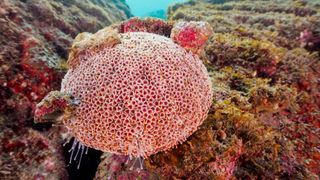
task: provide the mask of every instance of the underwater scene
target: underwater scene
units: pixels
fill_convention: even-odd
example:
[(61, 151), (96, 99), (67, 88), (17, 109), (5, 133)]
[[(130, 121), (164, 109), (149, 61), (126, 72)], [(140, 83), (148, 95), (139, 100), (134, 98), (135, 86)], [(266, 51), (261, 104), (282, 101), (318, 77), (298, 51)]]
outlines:
[(273, 179), (320, 180), (320, 0), (97, 0), (0, 0), (0, 180), (234, 180), (239, 179), (248, 180)]

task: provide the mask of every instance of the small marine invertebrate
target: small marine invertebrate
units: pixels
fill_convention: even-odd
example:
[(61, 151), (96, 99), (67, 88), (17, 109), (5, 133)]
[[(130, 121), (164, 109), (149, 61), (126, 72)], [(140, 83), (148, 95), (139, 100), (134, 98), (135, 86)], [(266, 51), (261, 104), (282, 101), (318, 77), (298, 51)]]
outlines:
[(186, 49), (192, 51), (190, 52), (198, 53), (203, 47), (207, 41), (210, 36), (211, 36), (213, 31), (209, 23), (201, 21), (202, 22), (193, 22), (195, 21), (190, 22), (182, 21), (175, 24), (172, 30), (171, 37), (178, 44)]
[[(78, 36), (73, 45), (68, 62), (70, 68), (63, 80), (60, 95), (49, 94), (37, 107), (36, 118), (41, 120), (44, 116), (57, 110), (67, 112), (64, 108), (73, 109), (72, 113), (64, 113), (61, 119), (64, 124), (70, 131), (73, 136), (84, 145), (108, 152), (139, 157), (147, 157), (160, 151), (165, 151), (186, 140), (202, 123), (206, 117), (212, 100), (211, 84), (206, 69), (197, 55), (187, 51), (167, 37), (147, 32), (137, 32), (119, 33), (119, 27), (112, 26), (104, 29), (94, 34), (85, 33)], [(57, 97), (62, 103), (49, 105), (47, 104), (57, 102)]]

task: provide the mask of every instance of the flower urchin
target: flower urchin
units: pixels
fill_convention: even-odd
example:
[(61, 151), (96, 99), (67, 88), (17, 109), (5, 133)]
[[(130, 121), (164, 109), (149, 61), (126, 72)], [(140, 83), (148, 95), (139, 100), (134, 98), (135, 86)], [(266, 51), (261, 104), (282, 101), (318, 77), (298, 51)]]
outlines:
[[(160, 151), (165, 151), (186, 140), (202, 123), (206, 117), (212, 100), (211, 84), (206, 69), (197, 55), (187, 51), (179, 45), (174, 43), (170, 38), (147, 32), (128, 32), (123, 33), (113, 27), (108, 27), (94, 34), (80, 34), (75, 41), (68, 61), (70, 68), (63, 80), (60, 98), (67, 97), (68, 103), (52, 106), (48, 106), (52, 100), (52, 95), (48, 95), (37, 107), (36, 118), (40, 120), (50, 107), (62, 110), (67, 114), (61, 117), (64, 124), (78, 141), (87, 146), (107, 152), (112, 152), (118, 154), (131, 155), (135, 157), (147, 157)], [(74, 99), (79, 100), (76, 104)], [(71, 106), (74, 108), (66, 108)]]

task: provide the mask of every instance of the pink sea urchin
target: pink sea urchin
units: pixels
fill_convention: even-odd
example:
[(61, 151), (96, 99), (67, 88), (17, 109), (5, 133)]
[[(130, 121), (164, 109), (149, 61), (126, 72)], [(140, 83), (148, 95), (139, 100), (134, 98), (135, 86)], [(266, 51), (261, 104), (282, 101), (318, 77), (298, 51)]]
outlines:
[[(187, 51), (167, 37), (147, 32), (136, 32), (120, 33), (115, 27), (108, 27), (94, 34), (85, 33), (78, 36), (75, 41), (68, 61), (70, 68), (62, 83), (61, 93), (71, 95), (75, 99), (79, 100), (72, 115), (62, 116), (63, 123), (77, 140), (85, 145), (99, 150), (138, 157), (147, 157), (160, 151), (165, 151), (182, 142), (198, 128), (206, 118), (212, 99), (211, 83), (206, 69), (197, 55)], [(44, 106), (40, 103), (37, 108), (38, 114), (43, 115), (42, 110)]]

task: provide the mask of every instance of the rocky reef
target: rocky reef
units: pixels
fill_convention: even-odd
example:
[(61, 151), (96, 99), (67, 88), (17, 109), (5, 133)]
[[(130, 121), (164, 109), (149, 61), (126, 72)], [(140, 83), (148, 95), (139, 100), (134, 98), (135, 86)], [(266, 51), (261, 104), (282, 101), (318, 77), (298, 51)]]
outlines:
[[(182, 144), (171, 150), (153, 155), (144, 161), (147, 172), (159, 179), (302, 179), (318, 179), (320, 174), (319, 169), (320, 146), (319, 125), (320, 121), (319, 82), (320, 75), (319, 38), (320, 33), (319, 4), (315, 1), (191, 1), (173, 6), (169, 9), (168, 20), (175, 21), (183, 20), (190, 21), (205, 21), (209, 22), (214, 31), (210, 41), (206, 44), (205, 51), (201, 54), (212, 79), (214, 99), (208, 118), (199, 129)], [(139, 177), (146, 180), (145, 172), (131, 176), (132, 172), (126, 171), (127, 165), (121, 157), (117, 157), (105, 155), (104, 161), (105, 165), (100, 165), (96, 178), (104, 171), (112, 176), (121, 177)]]
[[(145, 21), (134, 18), (119, 26), (116, 22), (129, 18), (131, 14), (123, 0), (110, 0), (106, 1), (92, 0), (81, 1), (77, 0), (67, 1), (63, 0), (45, 1), (26, 0), (22, 1), (6, 0), (0, 2), (0, 43), (2, 47), (0, 51), (0, 153), (0, 179), (68, 179), (63, 155), (61, 136), (65, 136), (65, 131), (61, 126), (35, 125), (33, 121), (35, 106), (48, 92), (60, 89), (61, 80), (68, 67), (66, 62), (72, 42), (77, 34), (84, 31), (93, 32), (115, 22), (121, 32), (145, 31), (170, 37), (173, 22), (182, 21), (205, 21), (209, 23), (214, 32), (204, 47), (201, 43), (202, 52), (196, 51), (205, 65), (210, 75), (214, 97), (208, 116), (199, 129), (184, 142), (169, 150), (152, 155), (146, 159), (132, 159), (127, 156), (104, 153), (101, 157), (101, 162), (97, 170), (90, 169), (97, 179), (258, 179), (319, 179), (320, 153), (320, 31), (320, 3), (316, 0), (277, 0), (265, 1), (243, 0), (239, 1), (225, 0), (199, 0), (174, 5), (168, 9), (169, 24), (150, 19)], [(88, 155), (83, 160), (81, 167), (90, 161), (100, 162), (89, 158), (100, 156), (100, 152), (89, 151)], [(177, 31), (178, 42), (189, 43), (192, 33), (182, 35)], [(145, 164), (143, 170), (135, 167)], [(72, 142), (65, 147), (70, 148)], [(68, 152), (63, 153), (68, 158)], [(74, 173), (81, 174), (81, 170)]]
[[(123, 0), (110, 0), (106, 1), (90, 0), (56, 0), (52, 1), (40, 0), (2, 0), (0, 4), (0, 96), (0, 137), (1, 143), (0, 152), (0, 179), (66, 179), (67, 177), (64, 161), (61, 151), (61, 145), (58, 137), (54, 139), (45, 137), (34, 129), (42, 130), (44, 128), (33, 125), (33, 115), (35, 106), (46, 94), (52, 90), (59, 89), (61, 80), (67, 69), (66, 62), (69, 49), (74, 38), (79, 33), (85, 31), (90, 32), (94, 32), (107, 25), (124, 20), (131, 16), (129, 8)], [(57, 132), (52, 131), (53, 134)]]
[[(146, 168), (157, 173), (166, 180), (172, 177), (179, 179), (227, 179), (231, 178), (250, 179), (262, 178), (301, 179), (319, 179), (319, 148), (320, 142), (319, 131), (320, 113), (319, 91), (320, 63), (318, 42), (320, 30), (319, 5), (314, 1), (244, 1), (217, 2), (203, 1), (191, 1), (186, 3), (172, 6), (169, 10), (169, 19), (175, 21), (181, 20), (206, 21), (210, 23), (214, 31), (211, 41), (207, 43), (203, 58), (211, 75), (214, 92), (216, 96), (209, 116), (201, 128), (184, 143), (173, 150), (169, 152), (157, 154), (146, 160)], [(308, 35), (313, 36), (307, 41), (304, 37)]]
[(65, 165), (60, 146), (57, 142), (57, 137), (48, 134), (44, 135), (30, 128), (14, 128), (12, 129), (8, 128), (1, 131), (0, 136), (1, 147), (0, 148), (1, 153), (0, 162), (0, 175), (1, 179), (48, 179), (52, 180), (57, 179), (65, 179), (68, 177)]
[(24, 122), (32, 120), (32, 110), (37, 102), (52, 89), (58, 89), (60, 85), (60, 81), (66, 69), (66, 59), (68, 55), (68, 48), (70, 47), (74, 37), (79, 33), (85, 31), (90, 32), (94, 32), (109, 24), (126, 19), (130, 16), (129, 8), (121, 1), (116, 0), (103, 2), (97, 1), (68, 1), (58, 0), (49, 2), (28, 0), (24, 1), (14, 1), (6, 0), (0, 2), (0, 19), (1, 23), (0, 32), (0, 43), (2, 47), (0, 51), (0, 60), (1, 66), (0, 70), (1, 98), (1, 124), (15, 123), (20, 122)]
[[(105, 154), (97, 172), (96, 178), (107, 176), (116, 178), (167, 179), (256, 179), (260, 178), (271, 179), (319, 179), (319, 147), (320, 143), (319, 130), (320, 111), (319, 94), (319, 79), (320, 75), (319, 46), (315, 41), (319, 36), (318, 4), (290, 1), (282, 2), (275, 10), (269, 1), (258, 2), (252, 1), (231, 2), (220, 4), (214, 4), (206, 2), (191, 2), (176, 5), (169, 9), (170, 20), (205, 21), (209, 22), (214, 31), (210, 41), (206, 44), (205, 51), (200, 54), (210, 74), (213, 87), (214, 100), (208, 117), (199, 129), (183, 143), (168, 151), (156, 154), (144, 160), (145, 170), (139, 172), (128, 169), (128, 163), (133, 163), (127, 157)], [(252, 23), (233, 22), (235, 13), (248, 19), (259, 17)], [(283, 16), (288, 16), (282, 21), (273, 20), (278, 24), (268, 26), (265, 19), (275, 19)], [(312, 34), (312, 42), (304, 43), (305, 32)], [(269, 10), (262, 9), (261, 5), (270, 7)], [(188, 39), (190, 34), (185, 34), (184, 38)], [(299, 23), (305, 24), (299, 28)], [(220, 13), (224, 15), (216, 16)]]

